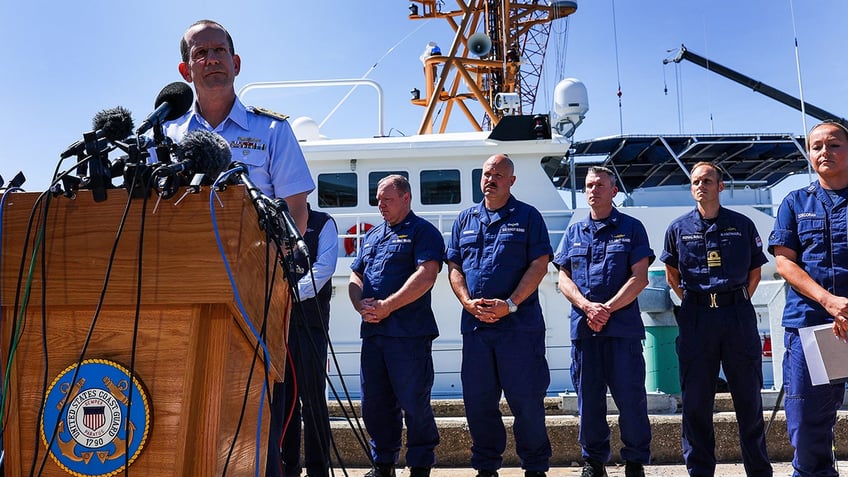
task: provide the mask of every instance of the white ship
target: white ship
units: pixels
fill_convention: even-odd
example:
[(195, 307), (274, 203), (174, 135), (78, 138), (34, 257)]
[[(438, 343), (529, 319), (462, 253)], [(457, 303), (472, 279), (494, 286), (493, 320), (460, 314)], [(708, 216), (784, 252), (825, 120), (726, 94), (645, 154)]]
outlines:
[[(339, 227), (340, 255), (333, 281), (330, 335), (335, 356), (328, 365), (334, 389), (359, 396), (359, 317), (349, 302), (347, 291), (350, 268), (360, 237), (381, 219), (375, 205), (376, 182), (388, 173), (406, 174), (413, 187), (413, 211), (435, 224), (447, 238), (458, 212), (483, 200), (479, 186), (482, 162), (494, 153), (507, 153), (515, 164), (514, 196), (537, 207), (545, 217), (553, 249), (557, 249), (570, 219), (584, 217), (589, 211), (581, 206), (583, 180), (588, 165), (603, 164), (617, 171), (621, 189), (616, 204), (645, 223), (656, 256), (662, 251), (662, 239), (668, 223), (694, 206), (688, 187), (688, 170), (698, 161), (720, 162), (731, 176), (721, 202), (753, 218), (762, 237), (767, 237), (773, 225), (771, 187), (788, 176), (807, 170), (802, 139), (789, 134), (615, 136), (573, 143), (570, 138), (588, 110), (586, 90), (578, 80), (564, 79), (557, 87), (554, 103), (541, 114), (521, 114), (532, 111), (538, 77), (533, 75), (534, 58), (529, 49), (543, 52), (550, 25), (577, 11), (576, 2), (531, 0), (498, 2), (471, 1), (467, 11), (442, 12), (434, 0), (410, 2), (410, 19), (441, 18), (447, 20), (456, 35), (448, 49), (423, 55), (426, 89), (411, 101), (426, 108), (420, 131), (413, 136), (387, 137), (382, 130), (382, 98), (379, 85), (368, 80), (330, 80), (247, 84), (238, 94), (248, 103), (253, 90), (348, 84), (371, 86), (377, 91), (378, 131), (373, 138), (335, 139), (322, 137), (315, 122), (301, 117), (292, 122), (318, 188), (308, 197), (312, 207), (332, 214)], [(648, 390), (675, 393), (677, 360), (673, 343), (676, 332), (672, 311), (674, 304), (666, 286), (662, 262), (653, 262), (650, 285), (639, 297), (647, 332)], [(434, 398), (461, 397), (461, 339), (459, 328), (461, 308), (450, 287), (444, 267), (433, 290), (433, 305), (441, 334), (433, 346), (435, 371)], [(538, 291), (547, 326), (547, 356), (551, 372), (550, 395), (574, 390), (569, 373), (571, 350), (569, 316), (571, 305), (556, 289), (557, 273), (552, 264)], [(763, 268), (763, 280), (754, 299), (758, 311), (763, 345), (765, 389), (780, 381), (780, 368), (773, 370), (771, 355), (779, 356), (781, 340), (771, 341), (771, 328), (779, 325), (784, 286), (771, 262)], [(474, 131), (466, 133), (444, 133), (451, 110), (464, 112)], [(445, 110), (439, 124), (433, 114), (437, 107)]]

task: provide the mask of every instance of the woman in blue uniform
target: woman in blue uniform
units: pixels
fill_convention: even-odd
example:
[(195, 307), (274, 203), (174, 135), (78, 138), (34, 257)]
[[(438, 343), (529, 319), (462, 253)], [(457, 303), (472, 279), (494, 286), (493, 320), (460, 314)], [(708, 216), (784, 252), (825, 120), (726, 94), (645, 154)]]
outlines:
[(790, 441), (795, 449), (793, 464), (796, 476), (837, 476), (832, 451), (837, 410), (842, 406), (845, 390), (844, 383), (812, 386), (800, 340), (798, 328), (832, 323), (834, 334), (844, 341), (848, 338), (848, 228), (848, 131), (839, 123), (825, 122), (812, 128), (807, 139), (809, 160), (818, 177), (817, 181), (804, 188), (791, 192), (781, 203), (769, 242), (769, 252), (775, 256), (778, 271), (789, 284), (783, 316), (785, 353), (783, 367), (787, 429)]

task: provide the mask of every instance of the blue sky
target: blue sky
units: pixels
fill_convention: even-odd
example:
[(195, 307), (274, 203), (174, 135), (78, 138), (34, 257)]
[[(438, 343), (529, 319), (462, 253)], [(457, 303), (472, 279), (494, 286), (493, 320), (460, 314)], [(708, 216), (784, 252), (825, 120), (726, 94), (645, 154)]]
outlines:
[[(91, 118), (97, 111), (120, 105), (132, 111), (136, 126), (153, 110), (154, 99), (164, 85), (181, 79), (177, 73), (179, 39), (187, 26), (199, 18), (214, 18), (231, 31), (243, 63), (236, 87), (260, 81), (360, 78), (374, 66), (368, 77), (381, 83), (386, 97), (385, 132), (415, 134), (424, 109), (409, 104), (409, 90), (424, 83), (419, 55), (428, 41), (435, 41), (447, 50), (453, 34), (443, 21), (409, 21), (406, 0), (340, 1), (152, 1), (143, 3), (97, 0), (71, 2), (0, 0), (0, 40), (6, 47), (6, 70), (0, 91), (7, 112), (0, 131), (0, 174), (7, 180), (21, 169), (27, 176), (26, 190), (46, 189), (60, 152), (91, 128)], [(689, 49), (795, 96), (799, 95), (791, 5), (794, 9), (805, 101), (848, 117), (848, 56), (843, 39), (848, 3), (841, 0), (717, 0), (710, 2), (671, 0), (582, 0), (568, 23), (568, 44), (549, 45), (548, 58), (565, 53), (566, 62), (539, 87), (537, 111), (547, 110), (556, 78), (579, 77), (588, 87), (590, 110), (575, 139), (626, 133), (679, 133), (681, 122), (685, 133), (774, 132), (803, 133), (800, 113), (694, 65), (662, 66), (668, 50), (685, 43)], [(275, 100), (258, 93), (246, 101), (294, 116), (307, 115), (321, 122), (348, 90), (342, 88), (323, 90), (297, 90)], [(371, 136), (376, 132), (375, 97), (371, 89), (359, 88), (321, 131), (331, 137)], [(466, 130), (468, 126), (455, 115), (451, 130)], [(623, 94), (621, 110), (616, 95), (620, 80)], [(455, 3), (445, 0), (445, 8), (454, 9)], [(554, 29), (566, 26), (561, 19)]]

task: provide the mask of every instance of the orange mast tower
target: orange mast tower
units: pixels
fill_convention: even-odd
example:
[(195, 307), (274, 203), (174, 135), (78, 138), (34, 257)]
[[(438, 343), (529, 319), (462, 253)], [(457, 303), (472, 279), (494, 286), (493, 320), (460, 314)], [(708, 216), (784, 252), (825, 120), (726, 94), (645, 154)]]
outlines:
[[(426, 89), (424, 97), (413, 95), (412, 103), (426, 107), (418, 134), (433, 133), (433, 117), (439, 103), (446, 103), (437, 131), (444, 134), (454, 106), (458, 107), (477, 131), (494, 127), (507, 110), (514, 114), (522, 114), (525, 108), (532, 111), (541, 74), (551, 21), (571, 15), (577, 8), (576, 1), (558, 0), (471, 0), (456, 0), (458, 10), (443, 11), (443, 0), (412, 0), (409, 6), (411, 20), (439, 18), (447, 21), (455, 34), (449, 50), (443, 54), (439, 51), (423, 56)], [(485, 115), (479, 120), (475, 118), (466, 101), (477, 101), (482, 107)]]

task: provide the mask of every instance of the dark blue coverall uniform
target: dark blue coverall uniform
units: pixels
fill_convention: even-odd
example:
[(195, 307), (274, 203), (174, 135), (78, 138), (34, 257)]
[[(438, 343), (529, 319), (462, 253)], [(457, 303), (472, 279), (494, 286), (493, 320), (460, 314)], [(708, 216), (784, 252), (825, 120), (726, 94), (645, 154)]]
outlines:
[(704, 220), (696, 209), (672, 221), (667, 230), (661, 260), (679, 271), (684, 297), (677, 318), (679, 333), (676, 346), (679, 359), (682, 397), (682, 446), (687, 470), (691, 476), (713, 476), (716, 464), (713, 414), (715, 391), (720, 367), (724, 369), (736, 413), (744, 466), (748, 476), (772, 476), (772, 470), (766, 449), (761, 394), (763, 384), (761, 346), (755, 311), (747, 291), (749, 272), (767, 263), (759, 235), (752, 220), (739, 213), (721, 206), (716, 220)]
[[(783, 362), (783, 372), (787, 426), (790, 441), (795, 449), (793, 464), (796, 476), (836, 476), (832, 452), (837, 410), (842, 406), (845, 390), (845, 383), (812, 386), (800, 340), (798, 329), (804, 327), (832, 323), (833, 319), (820, 304), (788, 287), (782, 323), (785, 329), (784, 343), (786, 351)], [(814, 281), (834, 295), (848, 297), (848, 198), (848, 191), (843, 190), (829, 193), (816, 182), (807, 187), (792, 192), (781, 202), (773, 230), (769, 238), (769, 253), (777, 244), (797, 252), (798, 264)]]
[[(645, 332), (637, 300), (614, 312), (600, 332), (596, 333), (589, 328), (584, 311), (572, 306), (571, 316), (572, 361), (571, 377), (578, 394), (578, 407), (581, 420), (579, 434), (583, 458), (603, 463), (610, 459), (610, 430), (606, 420), (606, 391), (608, 387), (618, 409), (622, 443), (621, 457), (626, 461), (647, 464), (650, 460), (651, 429), (647, 411), (647, 399), (645, 387), (646, 370), (642, 347)], [(570, 225), (566, 232), (562, 248), (554, 259), (555, 266), (570, 271), (571, 278), (586, 298), (594, 302), (606, 302), (620, 290), (631, 276), (631, 267), (647, 256), (652, 263), (654, 257), (644, 226), (637, 220), (614, 209), (609, 218), (595, 222), (589, 217)]]
[[(514, 432), (517, 453), (525, 470), (546, 472), (549, 468), (551, 447), (545, 426), (544, 399), (550, 380), (549, 368), (545, 356), (545, 326), (537, 291), (518, 306), (518, 310), (494, 323), (483, 323), (463, 308), (461, 319), (461, 331), (463, 335), (462, 366), (461, 374), (466, 415), (472, 440), (472, 468), (479, 470), (495, 471), (501, 467), (506, 443), (506, 433), (499, 409), (499, 403), (502, 391), (515, 417)], [(462, 267), (470, 298), (509, 298), (532, 261), (540, 257), (553, 255), (549, 236), (542, 216), (535, 208), (511, 196), (505, 206), (496, 211), (487, 211), (482, 202), (460, 213), (453, 226), (446, 259)]]
[[(430, 400), (434, 376), (432, 356), (432, 340), (439, 335), (431, 304), (431, 293), (429, 289), (425, 294), (415, 301), (392, 312), (390, 316), (378, 323), (361, 322), (360, 334), (362, 339), (361, 366), (362, 412), (367, 431), (371, 437), (371, 452), (375, 464), (394, 465), (397, 461), (402, 442), (403, 420), (407, 428), (406, 464), (410, 467), (431, 468), (435, 462), (434, 448), (440, 441)], [(429, 222), (410, 212), (404, 220), (393, 227), (384, 222), (373, 227), (364, 237), (360, 251), (350, 268), (363, 276), (363, 298), (385, 299), (399, 289), (422, 263), (433, 260), (442, 263), (444, 259), (444, 241), (440, 232)]]

